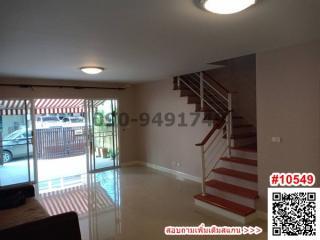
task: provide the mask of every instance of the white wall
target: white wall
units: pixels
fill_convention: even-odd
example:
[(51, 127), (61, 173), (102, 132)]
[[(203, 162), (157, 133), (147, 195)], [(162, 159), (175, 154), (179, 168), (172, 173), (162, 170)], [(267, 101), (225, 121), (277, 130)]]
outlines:
[[(273, 172), (312, 172), (317, 176), (319, 186), (320, 174), (320, 61), (320, 42), (315, 42), (305, 45), (280, 49), (263, 53), (257, 54), (257, 116), (258, 138), (258, 170), (260, 203), (260, 207), (266, 211), (267, 191), (269, 175)], [(271, 143), (271, 136), (279, 136), (283, 139), (281, 143)]]

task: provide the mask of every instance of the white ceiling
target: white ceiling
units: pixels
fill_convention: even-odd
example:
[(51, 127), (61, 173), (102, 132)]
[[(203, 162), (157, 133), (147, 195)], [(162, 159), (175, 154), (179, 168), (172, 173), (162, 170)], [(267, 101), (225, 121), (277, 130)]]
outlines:
[[(164, 79), (175, 75), (203, 70), (210, 67), (207, 63), (284, 46), (296, 44), (320, 38), (320, 0), (262, 0), (255, 6), (235, 15), (214, 15), (197, 8), (193, 0), (40, 0), (9, 0), (0, 2), (0, 76), (17, 76), (43, 78), (132, 82)], [(79, 66), (94, 65), (105, 67), (106, 71), (96, 76), (88, 76), (79, 71)]]

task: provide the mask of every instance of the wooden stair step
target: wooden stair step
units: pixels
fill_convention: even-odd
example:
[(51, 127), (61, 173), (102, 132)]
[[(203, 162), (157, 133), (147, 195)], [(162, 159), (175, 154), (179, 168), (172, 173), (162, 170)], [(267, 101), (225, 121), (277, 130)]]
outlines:
[(254, 174), (238, 171), (230, 169), (224, 168), (216, 168), (212, 170), (213, 172), (237, 178), (253, 182), (257, 182), (258, 179), (256, 174)]
[[(252, 132), (248, 133), (238, 134), (234, 134), (230, 137), (233, 139), (242, 139), (255, 137), (257, 136), (256, 133)], [(226, 138), (226, 135), (224, 135), (224, 138)]]
[(255, 209), (227, 200), (213, 195), (207, 194), (204, 196), (203, 196), (200, 194), (197, 195), (193, 197), (196, 199), (205, 202), (212, 205), (223, 209), (228, 211), (239, 215), (244, 217), (250, 215), (250, 214), (255, 212)]
[(258, 197), (258, 192), (250, 189), (245, 188), (230, 184), (226, 183), (216, 180), (211, 180), (206, 182), (206, 185), (210, 187), (218, 189), (218, 190), (234, 194), (247, 198), (253, 199), (257, 199)]
[(232, 147), (231, 149), (237, 150), (240, 151), (248, 152), (252, 152), (256, 153), (257, 151), (257, 147), (254, 143), (254, 145), (250, 145), (239, 147)]
[(255, 134), (257, 133), (252, 132), (249, 133), (237, 134), (232, 135), (231, 138), (234, 139), (238, 139), (249, 138), (258, 136)]
[(257, 166), (257, 161), (255, 160), (248, 159), (236, 157), (221, 157), (220, 159), (224, 161), (233, 162), (235, 163), (248, 165), (253, 166)]

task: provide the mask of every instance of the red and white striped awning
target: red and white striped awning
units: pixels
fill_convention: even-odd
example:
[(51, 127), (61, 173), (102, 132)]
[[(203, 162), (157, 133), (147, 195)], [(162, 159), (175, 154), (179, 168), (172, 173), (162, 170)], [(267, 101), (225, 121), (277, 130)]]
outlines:
[[(84, 113), (84, 99), (36, 99), (35, 104), (35, 108), (36, 114), (47, 114), (68, 113)], [(31, 104), (31, 100), (0, 100), (0, 115), (22, 115), (26, 113), (26, 112), (30, 113)], [(92, 104), (96, 107), (104, 102), (106, 100), (94, 100)]]
[(30, 101), (26, 100), (0, 100), (0, 115), (22, 115), (26, 113), (30, 107)]
[(36, 99), (35, 104), (36, 114), (47, 114), (66, 113), (79, 113), (84, 112), (84, 100), (82, 99)]

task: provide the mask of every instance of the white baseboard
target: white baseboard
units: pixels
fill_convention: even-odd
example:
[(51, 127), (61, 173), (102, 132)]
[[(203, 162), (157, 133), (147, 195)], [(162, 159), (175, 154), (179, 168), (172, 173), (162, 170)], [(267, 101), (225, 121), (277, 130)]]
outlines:
[(120, 167), (140, 166), (145, 166), (156, 170), (174, 175), (180, 180), (185, 180), (185, 179), (199, 183), (201, 183), (201, 178), (185, 173), (181, 172), (171, 169), (164, 167), (151, 163), (147, 162), (135, 161), (131, 161), (129, 162), (125, 162), (119, 165), (121, 166)]
[(139, 166), (146, 165), (142, 162), (138, 161), (129, 161), (131, 162), (126, 162), (120, 163), (120, 167), (126, 167), (135, 166)]
[(180, 180), (185, 180), (185, 179), (193, 181), (199, 183), (201, 183), (201, 179), (202, 178), (198, 177), (185, 173), (181, 172), (171, 169), (157, 165), (152, 163), (147, 162), (143, 164), (150, 168), (163, 172), (168, 173), (174, 175)]

